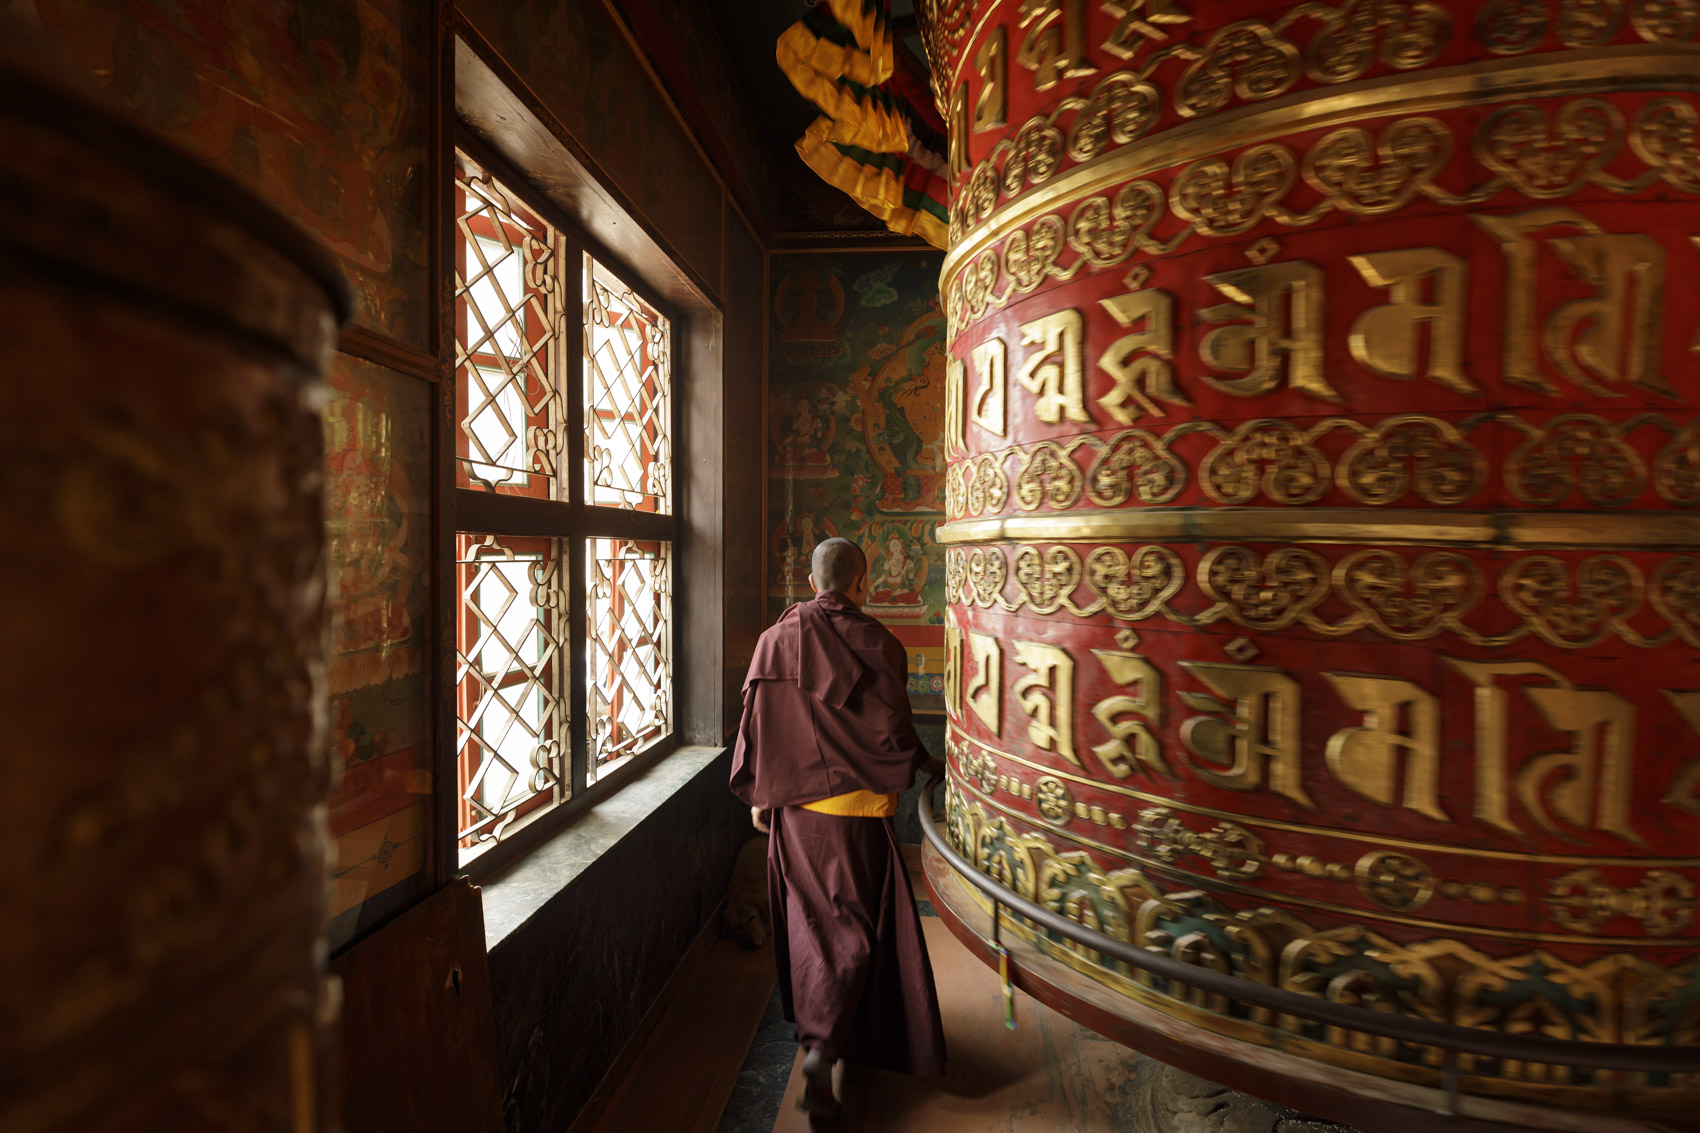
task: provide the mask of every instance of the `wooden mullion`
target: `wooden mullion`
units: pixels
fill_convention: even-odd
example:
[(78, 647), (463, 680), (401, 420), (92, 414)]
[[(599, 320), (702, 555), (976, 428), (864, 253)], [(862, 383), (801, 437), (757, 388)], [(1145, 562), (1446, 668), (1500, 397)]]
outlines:
[(557, 227), (564, 329), (563, 346), (556, 359), (558, 387), (566, 404), (567, 433), (561, 479), (574, 524), (574, 535), (562, 542), (569, 559), (568, 582), (569, 646), (570, 794), (576, 798), (586, 790), (589, 763), (588, 666), (586, 643), (588, 639), (588, 548), (580, 522), (584, 508), (586, 455), (585, 448), (585, 365), (586, 348), (584, 277), (585, 252), (575, 230)]
[(438, 360), (438, 380), (433, 389), (431, 429), (431, 612), (427, 649), (427, 701), (432, 707), (432, 837), (428, 839), (427, 869), (432, 890), (443, 887), (458, 872), (460, 815), (459, 754), (456, 749), (459, 692), (455, 678), (460, 610), (454, 515), (456, 413), (454, 264), (456, 255), (454, 53), (450, 0), (429, 0), (430, 42), (427, 89), (429, 130), (426, 157), (427, 268), (431, 290), (429, 338)]
[(578, 532), (593, 537), (651, 541), (676, 541), (679, 525), (676, 516), (606, 507), (584, 507), (575, 518)]
[(454, 491), (456, 527), (463, 532), (530, 538), (564, 537), (576, 532), (572, 506), (540, 498), (470, 489), (458, 488)]

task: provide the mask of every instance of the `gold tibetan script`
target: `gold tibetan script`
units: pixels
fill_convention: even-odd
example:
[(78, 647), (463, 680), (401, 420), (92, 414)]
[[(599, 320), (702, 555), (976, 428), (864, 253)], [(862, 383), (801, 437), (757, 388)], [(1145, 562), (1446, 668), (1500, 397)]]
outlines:
[[(1555, 822), (1555, 817), (1578, 829), (1598, 829), (1637, 844), (1646, 844), (1630, 823), (1635, 727), (1635, 708), (1617, 693), (1602, 689), (1580, 689), (1550, 667), (1529, 661), (1483, 662), (1446, 658), (1448, 664), (1475, 684), (1477, 794), (1475, 816), (1500, 830), (1527, 836), (1510, 814), (1512, 795), (1545, 831), (1574, 840)], [(1497, 681), (1506, 677), (1538, 677), (1549, 684), (1520, 686), (1520, 691), (1554, 729), (1572, 735), (1570, 748), (1539, 754), (1511, 773), (1507, 739), (1509, 694)]]
[(1074, 660), (1063, 648), (1041, 643), (1017, 640), (1012, 642), (1014, 662), (1033, 671), (1016, 681), (1012, 688), (1022, 708), (1031, 718), (1028, 725), (1028, 738), (1038, 749), (1054, 751), (1078, 767), (1082, 766), (1074, 748), (1073, 723)]
[[(1419, 248), (1347, 257), (1369, 285), (1390, 290), (1390, 303), (1364, 311), (1353, 325), (1348, 344), (1354, 358), (1369, 369), (1385, 377), (1409, 381), (1422, 376), (1458, 393), (1475, 395), (1481, 392), (1464, 374), (1464, 329), (1468, 274), (1463, 258), (1437, 248)], [(1419, 327), (1429, 326), (1429, 347), (1426, 367), (1419, 373)], [(1425, 281), (1433, 294), (1428, 302), (1420, 298)]]
[(1102, 355), (1097, 364), (1115, 379), (1115, 386), (1097, 402), (1113, 419), (1125, 425), (1136, 422), (1141, 411), (1154, 417), (1166, 416), (1154, 399), (1185, 407), (1192, 404), (1177, 386), (1171, 360), (1174, 354), (1173, 297), (1165, 290), (1153, 288), (1133, 291), (1101, 301), (1101, 305), (1122, 327), (1139, 328), (1115, 341)]
[(1093, 649), (1111, 680), (1130, 691), (1103, 699), (1093, 706), (1090, 712), (1111, 738), (1093, 748), (1093, 752), (1108, 771), (1119, 780), (1132, 775), (1135, 759), (1156, 773), (1169, 777), (1174, 775), (1163, 758), (1160, 745), (1150, 726), (1161, 726), (1163, 715), (1163, 680), (1161, 671), (1147, 659), (1135, 652)]
[(975, 675), (965, 686), (965, 703), (995, 736), (1001, 734), (1001, 696), (1003, 683), (1001, 642), (993, 635), (972, 631), (967, 634), (969, 652), (975, 666)]
[(1225, 392), (1243, 397), (1262, 396), (1278, 388), (1284, 368), (1290, 388), (1330, 401), (1343, 400), (1323, 374), (1323, 269), (1306, 261), (1288, 261), (1208, 275), (1205, 281), (1235, 302), (1203, 309), (1200, 313), (1204, 321), (1225, 323), (1249, 319), (1210, 330), (1199, 343), (1202, 359), (1214, 369), (1245, 372), (1235, 379), (1205, 374), (1205, 380)]
[(1034, 394), (1033, 413), (1043, 422), (1056, 425), (1065, 419), (1088, 424), (1093, 420), (1084, 405), (1083, 361), (1084, 322), (1079, 311), (1068, 308), (1020, 325), (1022, 345), (1031, 347), (1016, 377), (1022, 386)]
[[(1500, 244), (1505, 263), (1504, 369), (1507, 382), (1554, 396), (1561, 390), (1540, 368), (1541, 354), (1577, 388), (1603, 397), (1623, 394), (1600, 383), (1623, 383), (1666, 396), (1675, 394), (1658, 372), (1665, 273), (1665, 250), (1652, 238), (1638, 234), (1611, 234), (1571, 209), (1551, 207), (1503, 217), (1476, 214), (1471, 219)], [(1574, 276), (1597, 290), (1595, 296), (1564, 302), (1541, 323), (1537, 303), (1543, 243), (1548, 244)], [(1533, 234), (1555, 228), (1569, 233), (1539, 241)]]
[(1303, 787), (1300, 736), (1301, 691), (1297, 681), (1278, 668), (1234, 664), (1182, 661), (1181, 666), (1220, 696), (1233, 698), (1232, 706), (1205, 694), (1183, 692), (1180, 697), (1188, 706), (1205, 714), (1189, 718), (1181, 727), (1181, 739), (1197, 758), (1190, 762), (1193, 770), (1208, 782), (1235, 791), (1250, 791), (1262, 788), (1267, 778), (1268, 788), (1306, 807), (1315, 807)]
[(1404, 757), (1404, 806), (1439, 821), (1449, 821), (1439, 802), (1440, 763), (1439, 710), (1436, 697), (1412, 682), (1384, 676), (1331, 673), (1324, 673), (1343, 702), (1365, 715), (1363, 725), (1335, 732), (1326, 745), (1325, 759), (1335, 778), (1354, 792), (1383, 806), (1395, 806), (1400, 758)]

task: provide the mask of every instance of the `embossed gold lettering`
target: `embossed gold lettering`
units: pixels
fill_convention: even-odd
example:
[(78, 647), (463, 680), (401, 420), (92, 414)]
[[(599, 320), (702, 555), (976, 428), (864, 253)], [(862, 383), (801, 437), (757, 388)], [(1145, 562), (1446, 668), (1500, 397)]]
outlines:
[[(1438, 699), (1412, 682), (1379, 675), (1362, 675), (1330, 672), (1324, 674), (1342, 700), (1364, 716), (1362, 725), (1340, 730), (1329, 738), (1324, 757), (1334, 776), (1355, 793), (1384, 806), (1399, 805), (1440, 821), (1450, 821), (1439, 801), (1440, 756)], [(1400, 757), (1404, 759), (1404, 786), (1402, 803), (1397, 798)]]
[(1181, 727), (1181, 739), (1198, 758), (1189, 761), (1195, 772), (1208, 782), (1231, 790), (1249, 791), (1261, 788), (1266, 780), (1270, 789), (1304, 806), (1315, 808), (1302, 783), (1300, 724), (1301, 695), (1299, 682), (1278, 668), (1234, 664), (1184, 661), (1179, 664), (1219, 696), (1234, 698), (1232, 706), (1205, 694), (1181, 692), (1182, 701), (1202, 714), (1188, 719)]
[(1083, 403), (1083, 320), (1079, 311), (1070, 309), (1056, 312), (1043, 318), (1021, 324), (1021, 344), (1031, 347), (1016, 377), (1020, 384), (1035, 395), (1033, 413), (1044, 423), (1057, 424), (1065, 418), (1077, 422), (1090, 422), (1091, 418)]
[[(1103, 699), (1091, 708), (1092, 715), (1111, 737), (1107, 742), (1094, 746), (1093, 751), (1108, 771), (1118, 779), (1128, 778), (1134, 770), (1133, 760), (1137, 760), (1156, 773), (1172, 778), (1173, 774), (1163, 758), (1158, 740), (1148, 725), (1161, 726), (1163, 686), (1162, 672), (1147, 659), (1135, 652), (1094, 649), (1107, 674), (1116, 684), (1132, 691)], [(1144, 719), (1126, 719), (1129, 715)]]
[[(1554, 729), (1572, 733), (1574, 740), (1570, 749), (1540, 754), (1523, 765), (1517, 776), (1518, 798), (1526, 810), (1549, 832), (1564, 836), (1543, 803), (1543, 793), (1551, 797), (1551, 810), (1574, 827), (1599, 829), (1640, 845), (1646, 842), (1630, 825), (1635, 725), (1635, 707), (1615, 691), (1600, 689), (1529, 687), (1522, 690)], [(1565, 774), (1549, 788), (1546, 780), (1557, 771)]]
[[(1663, 303), (1664, 256), (1662, 248), (1646, 236), (1606, 234), (1597, 224), (1566, 208), (1544, 208), (1505, 217), (1475, 215), (1471, 218), (1500, 243), (1505, 262), (1505, 375), (1507, 382), (1555, 396), (1560, 388), (1540, 370), (1541, 348), (1555, 367), (1580, 389), (1606, 397), (1620, 394), (1596, 382), (1588, 373), (1669, 396), (1672, 390), (1657, 370)], [(1541, 327), (1536, 302), (1539, 274), (1539, 242), (1530, 234), (1547, 229), (1569, 230), (1576, 234), (1549, 238), (1553, 249), (1578, 278), (1596, 288), (1596, 296), (1563, 303)]]
[(1019, 11), (1019, 26), (1030, 29), (1018, 54), (1018, 63), (1034, 72), (1034, 85), (1037, 90), (1048, 90), (1063, 78), (1075, 78), (1096, 73), (1097, 67), (1085, 61), (1085, 0), (1021, 0)]
[(1100, 302), (1122, 327), (1139, 328), (1115, 341), (1100, 357), (1098, 364), (1115, 379), (1115, 387), (1097, 401), (1115, 421), (1132, 425), (1142, 411), (1156, 418), (1167, 415), (1154, 398), (1182, 407), (1192, 404), (1176, 385), (1172, 365), (1174, 341), (1173, 298), (1166, 290), (1154, 288), (1133, 291)]
[(1073, 723), (1073, 702), (1074, 662), (1071, 656), (1061, 647), (1037, 642), (1016, 640), (1012, 643), (1015, 663), (1031, 670), (1033, 674), (1017, 679), (1012, 688), (1022, 708), (1031, 718), (1028, 725), (1028, 739), (1040, 749), (1053, 751), (1078, 767), (1082, 766), (1074, 748)]
[(993, 635), (970, 631), (967, 636), (969, 654), (975, 664), (975, 674), (965, 688), (965, 703), (994, 735), (1001, 735), (1002, 643)]
[(950, 176), (953, 181), (968, 174), (970, 167), (967, 150), (970, 122), (970, 108), (968, 84), (964, 82), (959, 84), (951, 99), (949, 110), (949, 124), (948, 163)]
[(944, 699), (947, 716), (953, 720), (960, 720), (962, 705), (962, 678), (964, 643), (963, 631), (956, 618), (955, 611), (947, 611), (944, 629), (945, 652), (944, 665), (944, 680), (945, 684)]
[(1007, 47), (1007, 28), (1000, 26), (993, 29), (981, 45), (975, 59), (975, 67), (983, 85), (979, 98), (975, 102), (972, 128), (975, 133), (1004, 126), (1007, 122), (1007, 74), (1008, 70)]
[(1166, 41), (1170, 36), (1156, 25), (1190, 22), (1192, 16), (1174, 0), (1105, 0), (1101, 9), (1118, 21), (1102, 45), (1103, 50), (1123, 60), (1130, 59), (1142, 44), (1149, 41)]
[(966, 447), (965, 419), (963, 402), (966, 382), (966, 367), (961, 360), (952, 357), (946, 365), (945, 416), (945, 434), (947, 444), (959, 449)]
[[(1474, 395), (1481, 392), (1465, 375), (1463, 355), (1467, 268), (1461, 257), (1437, 248), (1417, 248), (1347, 257), (1367, 283), (1390, 290), (1390, 303), (1367, 310), (1357, 319), (1348, 338), (1352, 356), (1369, 370), (1390, 378), (1410, 381), (1422, 375), (1455, 392)], [(1418, 331), (1425, 322), (1430, 329), (1427, 366), (1420, 366)], [(1426, 303), (1420, 298), (1426, 281), (1432, 296)]]
[[(1694, 755), (1683, 761), (1672, 775), (1661, 797), (1661, 802), (1691, 814), (1700, 815), (1700, 755)], [(1663, 695), (1696, 735), (1700, 735), (1700, 690), (1664, 690)]]
[(1006, 352), (1004, 342), (998, 338), (991, 338), (974, 348), (970, 354), (980, 383), (971, 403), (969, 420), (980, 428), (997, 436), (1005, 436), (1007, 429), (1006, 406)]
[[(1568, 679), (1545, 665), (1530, 661), (1482, 662), (1446, 658), (1447, 664), (1475, 684), (1476, 736), (1476, 816), (1491, 826), (1520, 835), (1525, 834), (1509, 815), (1512, 794), (1543, 829), (1568, 838), (1552, 818), (1554, 814), (1574, 827), (1599, 829), (1640, 845), (1645, 842), (1630, 826), (1630, 795), (1633, 773), (1635, 714), (1631, 703), (1610, 690), (1576, 688)], [(1496, 682), (1501, 677), (1539, 677), (1550, 684), (1520, 689), (1550, 727), (1573, 734), (1572, 746), (1567, 750), (1539, 753), (1511, 775), (1508, 745), (1508, 695)], [(1563, 776), (1550, 786), (1547, 781), (1557, 773)]]
[(1613, 394), (1585, 375), (1584, 368), (1610, 381), (1619, 381), (1671, 397), (1674, 391), (1658, 372), (1664, 296), (1665, 252), (1651, 237), (1637, 234), (1592, 234), (1554, 239), (1550, 243), (1580, 279), (1599, 289), (1596, 298), (1574, 300), (1561, 306), (1550, 319), (1543, 335), (1549, 356), (1577, 387), (1602, 395)]
[(1306, 261), (1290, 261), (1208, 275), (1205, 281), (1235, 302), (1204, 309), (1200, 314), (1206, 322), (1252, 321), (1212, 329), (1199, 344), (1203, 360), (1215, 369), (1245, 372), (1243, 377), (1232, 378), (1204, 375), (1206, 381), (1228, 393), (1249, 398), (1273, 392), (1281, 381), (1283, 364), (1290, 387), (1330, 402), (1343, 400), (1323, 375), (1323, 270)]

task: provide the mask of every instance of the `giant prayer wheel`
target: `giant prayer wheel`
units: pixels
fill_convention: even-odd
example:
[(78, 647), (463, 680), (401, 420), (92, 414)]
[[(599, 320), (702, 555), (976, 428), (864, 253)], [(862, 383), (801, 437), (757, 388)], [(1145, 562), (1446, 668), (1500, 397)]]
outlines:
[(319, 397), (349, 297), (340, 269), (314, 241), (247, 191), (64, 78), (52, 45), (0, 15), (0, 614), (6, 657), (0, 664), (0, 797), (8, 804), (6, 859), (0, 885), (0, 1129), (10, 1133), (312, 1133), (337, 1127), (326, 1090), (339, 997), (324, 973), (326, 745), (324, 741), (325, 547)]
[[(947, 566), (948, 839), (980, 869), (1069, 918), (1200, 967), (1315, 997), (1470, 1028), (1622, 1045), (1700, 1042), (1700, 323), (1700, 17), (1696, 0), (1358, 1), (1280, 5), (1239, 0), (935, 0), (920, 7), (951, 142), (951, 243), (940, 278), (950, 326)], [(1437, 1051), (1256, 1011), (1136, 972), (1008, 918), (1003, 931), (1091, 977), (1090, 1019), (1119, 1015), (1166, 1037), (1160, 1055), (1323, 1115), (1401, 1130), (1434, 1118), (1447, 1074)], [(1464, 1055), (1456, 1069), (1468, 1116), (1544, 1129), (1694, 1128), (1700, 1073), (1685, 1076)]]

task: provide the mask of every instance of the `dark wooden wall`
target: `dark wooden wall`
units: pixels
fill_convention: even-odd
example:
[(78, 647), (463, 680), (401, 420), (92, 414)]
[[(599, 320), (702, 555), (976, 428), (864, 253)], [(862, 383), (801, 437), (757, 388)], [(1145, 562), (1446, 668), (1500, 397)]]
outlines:
[[(444, 334), (450, 157), (460, 117), (479, 114), (456, 89), (457, 68), (477, 62), (528, 110), (526, 122), (483, 117), (477, 136), (522, 169), (566, 157), (589, 181), (534, 176), (532, 185), (591, 231), (681, 313), (686, 330), (682, 487), (694, 502), (681, 540), (680, 731), (685, 742), (719, 744), (736, 724), (743, 674), (762, 620), (762, 406), (767, 232), (752, 184), (766, 180), (711, 36), (676, 43), (676, 5), (554, 0), (303, 0), (293, 5), (181, 5), (162, 0), (17, 0), (16, 6), (135, 114), (247, 183), (338, 252), (356, 292), (357, 317), (337, 360), (326, 432), (332, 557), (342, 576), (330, 672), (332, 747), (343, 777), (329, 808), (335, 850), (331, 944), (337, 951), (370, 936), (445, 884), (454, 871), (448, 824), (455, 792), (441, 701), (448, 664), (442, 548), (452, 524), (438, 462), (453, 374), (453, 347)], [(719, 899), (748, 819), (726, 790), (724, 759), (697, 777), (491, 955), (497, 1052), (510, 1129), (565, 1129)], [(714, 106), (678, 106), (669, 91), (715, 90)]]

